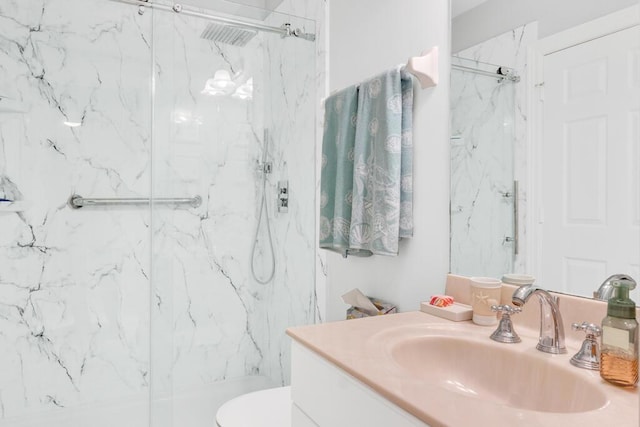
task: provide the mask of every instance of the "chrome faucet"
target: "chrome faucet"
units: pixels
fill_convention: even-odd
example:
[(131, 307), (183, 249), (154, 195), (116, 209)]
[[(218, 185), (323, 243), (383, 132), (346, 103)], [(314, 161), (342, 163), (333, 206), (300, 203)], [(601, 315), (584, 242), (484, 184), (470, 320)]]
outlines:
[(636, 284), (635, 280), (631, 277), (627, 275), (623, 274), (614, 274), (607, 278), (601, 285), (593, 294), (594, 299), (603, 300), (608, 301), (612, 297), (613, 291), (613, 282), (618, 281), (631, 281), (634, 285)]
[(539, 351), (555, 354), (566, 353), (564, 329), (562, 317), (559, 308), (559, 302), (557, 297), (552, 295), (547, 291), (531, 284), (521, 286), (513, 293), (512, 300), (514, 305), (521, 307), (528, 301), (531, 296), (535, 294), (539, 297), (541, 318), (540, 323), (540, 332), (539, 341), (536, 347)]

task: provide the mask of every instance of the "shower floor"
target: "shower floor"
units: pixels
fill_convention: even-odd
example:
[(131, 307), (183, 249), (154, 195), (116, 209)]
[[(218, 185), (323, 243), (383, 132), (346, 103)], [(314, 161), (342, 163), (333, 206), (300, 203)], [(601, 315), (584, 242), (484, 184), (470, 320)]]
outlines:
[(151, 404), (151, 417), (149, 413), (149, 402), (145, 396), (116, 402), (57, 409), (32, 415), (10, 418), (0, 419), (0, 427), (150, 427), (216, 427), (215, 415), (219, 407), (226, 401), (242, 394), (277, 386), (272, 380), (263, 376), (250, 376), (187, 388), (175, 390), (172, 397), (159, 398)]

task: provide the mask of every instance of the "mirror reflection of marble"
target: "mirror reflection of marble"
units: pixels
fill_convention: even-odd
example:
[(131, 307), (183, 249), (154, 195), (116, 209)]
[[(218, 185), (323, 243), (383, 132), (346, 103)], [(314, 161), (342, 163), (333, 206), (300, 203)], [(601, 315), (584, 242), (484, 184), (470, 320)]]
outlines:
[[(451, 273), (499, 277), (506, 273), (526, 273), (535, 275), (543, 288), (589, 297), (610, 274), (625, 273), (640, 280), (640, 30), (640, 7), (637, 0), (566, 0), (562, 2), (515, 0), (453, 0), (452, 36), (451, 113)], [(521, 76), (518, 82), (499, 77), (499, 67)], [(640, 290), (636, 289), (631, 297), (640, 303)]]
[(503, 273), (513, 271), (515, 245), (514, 238), (514, 172), (513, 168), (515, 131), (515, 91), (518, 83), (468, 71), (473, 68), (495, 74), (498, 65), (463, 58), (474, 53), (462, 51), (459, 55), (452, 58), (451, 87), (451, 132), (450, 145), (451, 167), (450, 218), (451, 271), (460, 275), (501, 277)]

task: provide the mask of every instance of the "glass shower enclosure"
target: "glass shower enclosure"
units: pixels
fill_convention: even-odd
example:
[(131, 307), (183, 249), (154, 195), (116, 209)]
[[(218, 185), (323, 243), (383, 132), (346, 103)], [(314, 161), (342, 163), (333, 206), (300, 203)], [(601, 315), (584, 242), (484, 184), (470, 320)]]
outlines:
[(157, 1), (152, 4), (130, 0), (9, 0), (0, 4), (0, 309), (0, 426), (212, 426), (217, 407), (227, 399), (251, 391), (289, 383), (289, 350), (285, 327), (314, 322), (316, 311), (314, 237), (315, 181), (315, 119), (315, 21), (218, 0), (215, 11)]

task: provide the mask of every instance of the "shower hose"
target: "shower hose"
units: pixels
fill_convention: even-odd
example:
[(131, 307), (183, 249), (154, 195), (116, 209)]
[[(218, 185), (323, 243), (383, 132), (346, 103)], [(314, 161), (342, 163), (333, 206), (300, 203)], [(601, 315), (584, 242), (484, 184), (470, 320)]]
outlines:
[[(270, 222), (268, 213), (266, 207), (266, 179), (267, 173), (264, 169), (262, 172), (262, 192), (259, 212), (257, 220), (255, 235), (252, 247), (251, 264), (251, 272), (254, 279), (259, 283), (264, 285), (268, 283), (273, 279), (275, 272), (275, 256), (272, 236), (270, 228)], [(255, 270), (255, 265), (258, 237), (263, 214), (264, 213), (271, 256), (270, 270), (265, 278), (259, 278)]]

